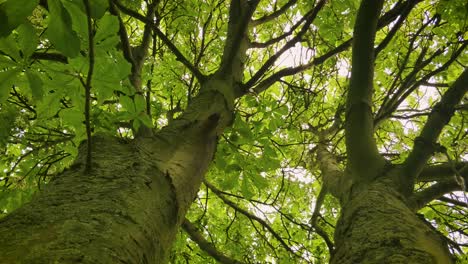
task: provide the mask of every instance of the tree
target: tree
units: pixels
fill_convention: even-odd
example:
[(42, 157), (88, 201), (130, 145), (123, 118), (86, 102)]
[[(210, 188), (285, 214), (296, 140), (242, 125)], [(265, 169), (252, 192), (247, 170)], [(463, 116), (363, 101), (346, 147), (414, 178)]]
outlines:
[(0, 2), (0, 80), (1, 158), (3, 190), (0, 205), (5, 215), (0, 221), (0, 263), (192, 263), (318, 263), (451, 263), (466, 254), (466, 197), (467, 167), (466, 92), (468, 88), (467, 51), (467, 7), (464, 1), (350, 1), (264, 1), (254, 0), (170, 1), (8, 0)]

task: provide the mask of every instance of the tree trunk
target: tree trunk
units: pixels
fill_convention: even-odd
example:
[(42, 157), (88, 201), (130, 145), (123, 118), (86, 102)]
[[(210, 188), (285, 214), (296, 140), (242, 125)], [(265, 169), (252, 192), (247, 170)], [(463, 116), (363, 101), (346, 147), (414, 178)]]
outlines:
[(218, 87), (229, 85), (219, 79), (205, 82), (204, 89), (192, 102), (181, 117), (152, 137), (143, 137), (126, 142), (110, 136), (95, 135), (92, 140), (92, 169), (89, 174), (84, 174), (84, 162), (86, 158), (86, 144), (82, 143), (76, 160), (72, 166), (56, 177), (29, 203), (0, 220), (0, 263), (145, 263), (166, 263), (178, 230), (190, 205), (193, 201), (216, 148), (217, 137), (232, 120), (232, 109), (227, 107), (224, 95), (214, 89)]
[(358, 194), (343, 204), (342, 212), (335, 231), (336, 248), (331, 259), (331, 264), (378, 263), (419, 263), (424, 264), (435, 263), (444, 264), (453, 263), (445, 241), (430, 225), (416, 215), (408, 206), (405, 198), (393, 188), (390, 179), (380, 178), (374, 182), (361, 188)]
[[(0, 263), (156, 263), (153, 261), (165, 259), (177, 230), (176, 220), (177, 206), (169, 178), (150, 162), (137, 152), (132, 144), (123, 143), (111, 138), (94, 137), (93, 170), (89, 175), (83, 173), (82, 156), (78, 159), (72, 167), (54, 178), (39, 195), (28, 204), (0, 220)], [(85, 148), (81, 148), (79, 153), (84, 153)]]

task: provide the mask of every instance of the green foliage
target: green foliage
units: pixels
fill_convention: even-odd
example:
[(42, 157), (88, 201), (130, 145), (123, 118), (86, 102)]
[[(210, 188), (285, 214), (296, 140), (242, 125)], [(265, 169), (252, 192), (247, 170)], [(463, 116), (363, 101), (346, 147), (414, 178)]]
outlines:
[(48, 0), (50, 17), (49, 25), (47, 33), (50, 40), (54, 45), (56, 49), (63, 53), (65, 55), (71, 58), (78, 56), (80, 49), (80, 40), (77, 34), (72, 28), (72, 21), (71, 17), (69, 13), (65, 8), (60, 0), (53, 0), (49, 1)]
[(0, 124), (2, 124), (0, 127), (0, 149), (3, 153), (3, 151), (6, 146), (11, 133), (11, 131), (14, 127), (17, 113), (15, 109), (9, 106), (6, 109), (2, 107), (0, 114)]
[[(221, 253), (247, 263), (327, 263), (330, 254), (323, 237), (313, 230), (309, 222), (324, 178), (323, 169), (316, 156), (318, 144), (325, 144), (341, 170), (345, 168), (347, 155), (344, 142), (345, 103), (351, 67), (351, 49), (343, 44), (351, 38), (359, 0), (327, 1), (306, 33), (283, 54), (277, 54), (301, 29), (301, 18), (314, 8), (314, 1), (300, 0), (276, 17), (248, 29), (249, 40), (259, 47), (247, 49), (242, 87), (272, 58), (277, 58), (244, 96), (235, 101), (235, 121), (219, 138), (216, 154), (206, 177), (207, 182), (218, 188), (219, 193), (203, 185), (187, 217)], [(86, 138), (84, 85), (90, 65), (88, 43), (87, 18), (82, 0), (47, 0), (48, 7), (40, 6), (37, 0), (0, 0), (0, 169), (0, 212), (8, 213), (30, 199), (31, 195), (72, 162), (78, 151), (77, 147)], [(407, 157), (430, 111), (468, 63), (465, 45), (467, 40), (466, 2), (461, 0), (436, 2), (424, 1), (417, 4), (392, 38), (376, 57), (372, 109), (376, 118), (375, 138), (379, 149), (386, 159), (400, 165)], [(140, 74), (142, 87), (133, 87), (129, 77), (136, 71), (124, 53), (126, 47), (119, 33), (119, 19), (110, 13), (107, 0), (90, 0), (94, 39), (94, 71), (92, 76), (90, 120), (93, 131), (130, 139), (142, 125), (158, 130), (172, 118), (177, 118), (197, 94), (202, 85), (161, 38), (152, 36)], [(187, 60), (203, 74), (212, 75), (219, 67), (227, 37), (229, 1), (161, 1), (156, 8), (157, 19), (151, 27), (158, 27)], [(436, 202), (420, 211), (443, 233), (458, 241), (466, 241), (466, 235), (459, 231), (467, 224), (463, 217), (467, 210), (446, 202)], [(454, 161), (467, 161), (466, 98), (459, 106), (449, 125), (444, 128), (438, 142), (447, 148), (449, 158)], [(216, 263), (213, 259), (184, 233), (180, 231), (170, 263)], [(329, 195), (322, 206), (318, 223), (328, 237), (333, 237), (340, 206), (337, 200)], [(145, 24), (120, 11), (132, 52), (141, 44)], [(274, 2), (261, 0), (253, 16), (254, 21), (270, 14), (290, 1), (281, 0)], [(263, 92), (257, 85), (282, 70), (297, 70), (296, 74), (280, 77)], [(149, 1), (119, 1), (142, 16), (147, 12)], [(381, 43), (396, 24), (397, 15), (377, 32), (376, 45)], [(430, 163), (448, 162), (447, 155), (435, 155)], [(319, 137), (317, 132), (336, 127), (325, 139)], [(384, 10), (388, 11), (401, 1), (387, 1)], [(422, 189), (431, 185), (425, 182), (416, 187)]]
[(0, 38), (6, 37), (16, 28), (21, 24), (26, 21), (26, 18), (31, 14), (33, 10), (38, 4), (40, 0), (8, 0), (0, 3), (0, 24), (2, 25), (0, 28)]

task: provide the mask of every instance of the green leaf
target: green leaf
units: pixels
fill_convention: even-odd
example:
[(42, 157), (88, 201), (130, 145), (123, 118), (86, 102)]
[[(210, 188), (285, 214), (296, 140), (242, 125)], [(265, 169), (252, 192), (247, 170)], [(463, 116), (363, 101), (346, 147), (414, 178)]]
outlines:
[(15, 78), (20, 71), (19, 69), (11, 69), (11, 70), (0, 72), (0, 103), (2, 103), (8, 99), (9, 93), (12, 86), (14, 84)]
[[(67, 10), (71, 17), (72, 21), (72, 29), (79, 35), (77, 36), (87, 36), (88, 34), (87, 21), (87, 17), (85, 11), (84, 12), (83, 1), (81, 0), (80, 1), (74, 2), (66, 1), (62, 1), (63, 6)], [(88, 38), (86, 37), (82, 40), (82, 46), (87, 46), (88, 44), (87, 45)]]
[(30, 87), (33, 99), (36, 101), (41, 100), (43, 96), (43, 82), (39, 75), (39, 74), (36, 73), (29, 70), (26, 70), (26, 75), (29, 82)]
[(21, 50), (22, 50), (23, 56), (27, 58), (31, 56), (36, 49), (39, 40), (35, 30), (31, 23), (24, 23), (18, 27), (18, 43)]
[(221, 155), (217, 154), (215, 160), (215, 164), (218, 169), (224, 171), (227, 165), (225, 158)]
[(18, 61), (21, 59), (19, 49), (16, 42), (11, 35), (5, 38), (0, 38), (0, 51), (1, 51), (8, 55), (15, 60)]
[(91, 10), (91, 17), (98, 19), (102, 17), (105, 13), (108, 8), (108, 0), (92, 0), (91, 2), (90, 0)]
[(26, 20), (26, 19), (32, 12), (38, 4), (40, 0), (8, 0), (0, 5), (0, 37), (4, 37), (8, 36), (11, 32)]
[(123, 107), (124, 108), (131, 113), (136, 113), (135, 109), (135, 105), (133, 101), (130, 97), (126, 96), (121, 96), (120, 98), (120, 102)]
[(142, 122), (140, 123), (143, 123), (146, 127), (150, 128), (154, 127), (153, 126), (152, 122), (150, 118), (147, 114), (143, 113), (142, 113), (138, 115), (138, 120)]
[(242, 171), (242, 167), (240, 165), (236, 164), (231, 164), (226, 167), (226, 172), (238, 172)]
[[(108, 0), (90, 0), (89, 3), (90, 3), (91, 11), (91, 17), (97, 19), (101, 18), (104, 14), (108, 7)], [(86, 13), (85, 8), (83, 1), (84, 0), (71, 0), (72, 3), (78, 6), (83, 13)]]
[(0, 149), (5, 147), (7, 142), (8, 137), (10, 136), (10, 132), (13, 127), (14, 129), (15, 118), (16, 120), (17, 112), (11, 107), (3, 107), (2, 111), (0, 113)]
[(55, 48), (61, 52), (68, 57), (76, 57), (79, 55), (80, 47), (80, 40), (77, 34), (72, 28), (72, 21), (70, 15), (59, 0), (48, 0), (49, 7), (50, 19), (48, 28), (47, 33), (50, 40), (55, 46)]
[(83, 121), (84, 123), (84, 113), (75, 108), (68, 108), (61, 111), (60, 111), (59, 115), (62, 119), (64, 123), (65, 124), (69, 125), (76, 129), (79, 129), (84, 126)]
[(226, 190), (231, 190), (238, 186), (239, 182), (239, 174), (235, 173), (227, 173), (226, 175), (225, 173), (221, 183), (222, 184), (221, 187)]
[(140, 123), (139, 119), (134, 119), (133, 122), (133, 127), (135, 131), (138, 131), (141, 125), (141, 121)]
[(248, 175), (257, 189), (261, 191), (267, 187), (268, 187), (268, 180), (255, 172), (251, 173), (248, 174)]
[(110, 15), (106, 15), (100, 19), (98, 23), (98, 29), (95, 38), (96, 41), (99, 42), (111, 36), (112, 36), (116, 35), (119, 29), (119, 22), (117, 17)]
[(0, 69), (4, 69), (14, 67), (19, 65), (16, 62), (5, 56), (0, 56)]
[(254, 193), (251, 187), (247, 177), (246, 178), (244, 174), (243, 180), (242, 178), (241, 188), (242, 196), (243, 194), (244, 198), (248, 199), (248, 200), (252, 198), (254, 194)]
[(138, 94), (136, 94), (134, 98), (135, 108), (135, 112), (137, 113), (145, 111), (146, 107), (146, 103), (145, 99), (142, 95)]

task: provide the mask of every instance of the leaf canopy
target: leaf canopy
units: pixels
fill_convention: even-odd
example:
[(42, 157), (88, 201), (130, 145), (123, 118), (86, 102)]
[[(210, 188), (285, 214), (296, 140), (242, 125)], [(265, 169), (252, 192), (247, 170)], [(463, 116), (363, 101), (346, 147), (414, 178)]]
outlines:
[[(84, 84), (93, 65), (90, 120), (93, 131), (131, 140), (142, 125), (157, 130), (178, 117), (200, 90), (201, 81), (190, 65), (205, 77), (215, 73), (220, 66), (227, 36), (230, 2), (221, 0), (191, 1), (155, 1), (154, 19), (143, 21), (153, 1), (109, 1), (91, 1), (91, 11), (94, 57), (91, 63), (86, 11), (82, 1), (48, 0), (46, 5), (37, 0), (0, 0), (0, 163), (0, 212), (7, 214), (27, 201), (53, 177), (69, 165), (77, 155), (77, 146), (86, 139), (85, 92)], [(242, 95), (235, 102), (235, 121), (220, 137), (217, 151), (206, 179), (187, 217), (221, 253), (247, 263), (323, 263), (329, 259), (328, 239), (332, 237), (339, 211), (339, 201), (330, 195), (326, 197), (320, 211), (319, 226), (323, 232), (318, 232), (310, 221), (321, 186), (325, 180), (324, 169), (317, 156), (319, 147), (324, 146), (331, 154), (337, 167), (344, 171), (348, 154), (345, 144), (343, 123), (351, 69), (351, 44), (359, 1), (353, 0), (322, 1), (278, 0), (259, 1), (248, 30), (249, 47), (243, 59)], [(375, 44), (375, 72), (371, 105), (375, 130), (374, 135), (378, 151), (389, 162), (399, 165), (405, 161), (435, 105), (468, 65), (468, 6), (465, 1), (393, 1), (386, 1), (379, 18)], [(453, 242), (452, 249), (459, 257), (466, 253), (466, 193), (450, 191), (428, 203), (419, 212)], [(468, 156), (467, 107), (468, 99), (465, 94), (448, 125), (444, 127), (437, 142), (447, 150), (432, 155), (428, 165), (466, 164)], [(171, 263), (214, 263), (216, 262), (182, 231), (172, 253)], [(414, 188), (415, 194), (437, 184), (437, 178), (419, 178)], [(151, 27), (157, 28), (167, 39), (161, 38)], [(135, 76), (139, 78), (140, 85), (135, 85)], [(139, 57), (142, 64), (137, 72)]]

